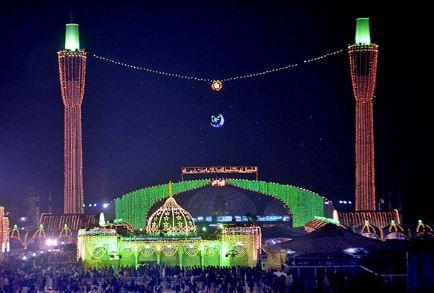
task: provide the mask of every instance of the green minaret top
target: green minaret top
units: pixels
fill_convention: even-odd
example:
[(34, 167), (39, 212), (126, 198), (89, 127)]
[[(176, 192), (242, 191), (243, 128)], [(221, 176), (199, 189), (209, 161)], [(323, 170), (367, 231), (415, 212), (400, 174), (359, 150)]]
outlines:
[(67, 23), (66, 26), (65, 45), (65, 49), (75, 51), (73, 50), (78, 50), (80, 49), (79, 32), (79, 25), (75, 23)]
[(355, 41), (356, 45), (367, 45), (371, 44), (370, 31), (369, 18), (357, 18), (356, 21), (356, 28)]

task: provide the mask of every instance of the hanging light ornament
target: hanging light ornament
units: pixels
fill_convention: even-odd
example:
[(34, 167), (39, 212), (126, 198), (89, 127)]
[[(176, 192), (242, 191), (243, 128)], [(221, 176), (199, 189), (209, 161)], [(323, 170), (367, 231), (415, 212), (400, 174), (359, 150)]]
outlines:
[(215, 91), (220, 91), (222, 88), (222, 82), (219, 80), (213, 80), (211, 84), (211, 89)]
[[(280, 67), (276, 67), (261, 71), (232, 76), (225, 77), (220, 80), (213, 80), (207, 77), (191, 75), (185, 75), (171, 72), (167, 72), (156, 69), (145, 67), (135, 65), (126, 63), (94, 54), (91, 54), (94, 58), (117, 65), (125, 67), (136, 70), (144, 71), (150, 73), (167, 77), (177, 78), (182, 79), (199, 81), (204, 82), (211, 82), (211, 89), (215, 91), (220, 91), (222, 88), (222, 82), (233, 81), (238, 80), (249, 79), (274, 73), (293, 69), (301, 65), (297, 63), (288, 64)], [(313, 63), (330, 57), (339, 54), (344, 51), (340, 48), (339, 50), (331, 51), (321, 55), (303, 60), (303, 64)]]

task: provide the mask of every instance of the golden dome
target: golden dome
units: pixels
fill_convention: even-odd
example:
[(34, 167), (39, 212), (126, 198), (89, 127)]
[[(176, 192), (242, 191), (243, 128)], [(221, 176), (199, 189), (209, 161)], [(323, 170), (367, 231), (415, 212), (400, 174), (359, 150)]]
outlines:
[(173, 197), (173, 187), (170, 181), (169, 188), (169, 197), (163, 205), (149, 217), (147, 224), (146, 231), (149, 234), (159, 236), (172, 236), (177, 237), (188, 236), (196, 233), (197, 229), (195, 224), (193, 218), (190, 213), (185, 210), (179, 205)]

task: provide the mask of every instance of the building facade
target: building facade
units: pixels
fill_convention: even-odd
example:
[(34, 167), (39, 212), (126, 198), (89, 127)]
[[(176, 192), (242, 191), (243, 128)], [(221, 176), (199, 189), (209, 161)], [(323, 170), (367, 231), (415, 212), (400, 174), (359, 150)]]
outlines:
[(1, 248), (0, 253), (0, 258), (5, 253), (9, 251), (10, 247), (9, 242), (9, 219), (6, 215), (4, 207), (0, 206), (0, 244)]
[(183, 267), (190, 266), (256, 266), (261, 247), (261, 229), (256, 226), (236, 226), (219, 229), (219, 233), (207, 240), (197, 236), (197, 229), (193, 217), (177, 203), (173, 196), (173, 184), (169, 183), (169, 197), (162, 206), (149, 217), (147, 221), (146, 233), (125, 233), (128, 235), (122, 235), (101, 220), (99, 228), (79, 230), (77, 246), (78, 259), (82, 260), (86, 268), (97, 267), (108, 267), (137, 266), (146, 263), (152, 263)]
[(259, 227), (240, 227), (235, 230), (230, 228), (223, 230), (221, 235), (216, 240), (205, 240), (198, 237), (178, 238), (174, 237), (168, 238), (160, 237), (124, 237), (120, 235), (113, 229), (102, 229), (80, 230), (77, 243), (78, 257), (84, 264), (85, 268), (92, 268), (134, 266), (149, 263), (161, 264), (171, 266), (189, 267), (194, 266), (244, 266), (255, 267), (257, 262), (260, 251), (261, 236)]

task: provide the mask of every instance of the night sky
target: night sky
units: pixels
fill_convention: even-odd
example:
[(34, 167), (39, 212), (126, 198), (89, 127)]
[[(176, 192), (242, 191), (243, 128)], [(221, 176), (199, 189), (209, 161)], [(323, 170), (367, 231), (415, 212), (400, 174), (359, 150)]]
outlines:
[[(305, 59), (346, 47), (354, 38), (355, 17), (371, 17), (372, 40), (381, 46), (375, 112), (377, 181), (378, 197), (390, 196), (398, 208), (400, 199), (407, 220), (433, 217), (430, 209), (433, 155), (430, 143), (433, 134), (428, 95), (421, 77), (429, 53), (418, 49), (423, 31), (429, 32), (422, 16), (409, 7), (379, 8), (367, 4), (352, 8), (343, 3), (302, 1), (222, 1), (169, 3), (140, 1), (76, 1), (71, 4), (43, 1), (2, 1), (0, 12), (1, 36), (0, 85), (0, 204), (15, 206), (32, 193), (39, 194), (44, 203), (50, 192), (60, 208), (63, 200), (63, 106), (60, 95), (56, 52), (64, 46), (64, 23), (72, 20), (80, 24), (81, 46), (89, 52), (86, 90), (83, 105), (83, 139), (85, 202), (103, 202), (144, 186), (179, 180), (181, 165), (256, 165), (260, 167), (260, 179), (290, 184), (309, 189), (333, 200), (352, 200), (354, 180), (354, 106), (347, 57), (345, 53), (287, 71), (251, 79), (224, 83), (222, 92), (211, 92), (209, 83), (169, 78), (110, 64), (91, 57), (92, 53), (137, 65), (177, 73), (218, 79), (300, 62)], [(210, 116), (222, 113), (227, 121), (221, 129), (210, 127)], [(398, 18), (405, 14), (406, 24)]]

